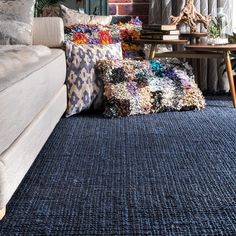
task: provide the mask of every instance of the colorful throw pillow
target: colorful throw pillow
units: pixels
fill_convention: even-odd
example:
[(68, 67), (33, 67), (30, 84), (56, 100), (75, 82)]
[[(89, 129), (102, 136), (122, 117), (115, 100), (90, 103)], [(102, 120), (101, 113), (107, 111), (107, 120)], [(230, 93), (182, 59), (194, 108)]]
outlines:
[[(127, 23), (120, 23), (115, 26), (119, 29), (120, 38), (122, 43), (123, 57), (126, 58), (143, 58), (145, 57), (144, 53), (144, 49), (143, 46), (136, 42), (134, 41), (140, 39), (140, 32), (142, 29), (142, 23), (138, 17), (134, 18), (130, 18), (132, 19)], [(112, 32), (114, 28), (114, 25), (110, 25), (109, 27)]]
[(32, 44), (32, 27), (34, 10), (34, 6), (35, 0), (0, 0), (0, 45), (13, 44), (23, 44), (28, 45)]
[(60, 5), (61, 9), (61, 15), (63, 19), (65, 27), (66, 26), (70, 26), (76, 24), (88, 24), (91, 18), (90, 17), (88, 14), (80, 13), (76, 10), (70, 9), (63, 5)]
[(122, 46), (123, 54), (124, 58), (129, 58), (144, 57), (143, 49), (140, 45), (140, 44), (135, 42), (136, 39), (137, 41), (140, 37), (140, 30), (134, 27), (128, 28), (130, 27), (125, 28), (121, 27), (120, 31), (120, 35), (122, 42)]
[(65, 39), (66, 41), (70, 41), (76, 44), (94, 44), (96, 45), (101, 44), (105, 45), (106, 44), (113, 44), (121, 41), (119, 35), (112, 36), (110, 30), (101, 25), (90, 25), (76, 24), (72, 26), (65, 27)]
[(122, 42), (123, 57), (127, 58), (131, 58), (144, 57), (143, 47), (139, 43), (133, 42), (140, 38), (140, 32), (142, 28), (142, 24), (137, 17), (128, 23), (112, 24), (113, 25), (104, 26), (100, 24), (93, 25), (89, 25), (77, 24), (65, 27), (65, 40), (73, 42), (76, 44), (96, 44), (94, 45), (103, 44), (113, 44), (118, 42)]
[(89, 109), (93, 104), (95, 109), (99, 108), (101, 104), (102, 93), (102, 86), (101, 81), (98, 81), (95, 75), (95, 65), (98, 60), (107, 59), (109, 60), (114, 59), (122, 59), (122, 51), (120, 43), (107, 45), (76, 45), (68, 41), (66, 44), (67, 70), (67, 76), (66, 81), (68, 92), (68, 97), (67, 116), (70, 116), (74, 114), (80, 113), (81, 111)]
[(205, 101), (201, 92), (194, 81), (194, 77), (191, 69), (187, 63), (183, 63), (176, 59), (169, 60), (165, 59), (161, 60), (156, 59), (151, 61), (138, 61), (126, 59), (127, 60), (115, 60), (111, 61), (105, 60), (97, 62), (97, 68), (98, 78), (104, 81), (104, 90), (105, 108), (104, 115), (107, 117), (122, 117), (132, 115), (154, 113), (164, 111), (179, 110), (202, 109), (205, 105)]

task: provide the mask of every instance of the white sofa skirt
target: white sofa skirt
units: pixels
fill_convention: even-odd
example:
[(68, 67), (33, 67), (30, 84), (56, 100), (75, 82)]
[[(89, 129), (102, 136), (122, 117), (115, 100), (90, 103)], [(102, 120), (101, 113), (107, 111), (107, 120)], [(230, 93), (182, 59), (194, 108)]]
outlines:
[(63, 85), (56, 94), (53, 98), (34, 119), (23, 132), (13, 143), (7, 150), (0, 155), (0, 209), (4, 208), (10, 199), (25, 175), (48, 138), (56, 125), (65, 111), (67, 102), (66, 87), (67, 86)]

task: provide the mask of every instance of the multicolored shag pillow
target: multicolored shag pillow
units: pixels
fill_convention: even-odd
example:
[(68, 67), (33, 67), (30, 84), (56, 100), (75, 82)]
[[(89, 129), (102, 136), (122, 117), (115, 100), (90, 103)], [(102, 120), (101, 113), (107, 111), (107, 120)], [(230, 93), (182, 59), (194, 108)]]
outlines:
[(99, 61), (96, 66), (99, 79), (103, 80), (104, 84), (104, 96), (105, 108), (104, 115), (107, 117), (122, 117), (132, 115), (153, 113), (165, 111), (179, 110), (188, 110), (205, 108), (205, 100), (202, 94), (194, 80), (194, 76), (191, 67), (186, 63), (181, 62), (177, 59), (146, 60), (142, 61), (138, 61), (126, 59), (127, 60), (119, 60), (109, 61), (107, 60)]

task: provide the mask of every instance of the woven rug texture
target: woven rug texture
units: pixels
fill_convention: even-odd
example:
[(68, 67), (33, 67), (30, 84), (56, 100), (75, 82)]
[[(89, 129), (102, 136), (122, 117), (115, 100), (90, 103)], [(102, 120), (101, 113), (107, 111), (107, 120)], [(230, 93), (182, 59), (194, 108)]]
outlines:
[(61, 120), (45, 145), (8, 205), (6, 217), (0, 223), (0, 235), (8, 236), (17, 235), (35, 236), (42, 235), (170, 235), (236, 235), (236, 111), (233, 107), (230, 97), (211, 97), (207, 102), (207, 108), (201, 111), (171, 112), (112, 119), (106, 119), (99, 115), (86, 114)]

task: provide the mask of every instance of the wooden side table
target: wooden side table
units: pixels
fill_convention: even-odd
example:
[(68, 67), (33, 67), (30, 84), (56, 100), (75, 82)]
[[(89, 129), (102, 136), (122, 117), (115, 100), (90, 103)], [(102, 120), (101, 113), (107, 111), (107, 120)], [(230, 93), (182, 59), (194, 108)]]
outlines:
[(192, 51), (194, 56), (194, 54), (198, 55), (199, 53), (206, 56), (205, 57), (206, 59), (207, 55), (210, 55), (215, 57), (213, 58), (219, 58), (217, 57), (223, 58), (226, 66), (227, 73), (231, 91), (234, 108), (236, 108), (236, 98), (235, 85), (233, 75), (232, 65), (231, 63), (230, 52), (235, 51), (236, 51), (236, 44), (218, 45), (198, 44), (194, 45), (187, 45), (185, 46), (186, 50)]
[[(149, 56), (149, 59), (153, 59), (154, 57), (161, 58), (191, 58), (196, 59), (217, 58), (224, 59), (225, 64), (226, 68), (232, 96), (232, 100), (234, 108), (236, 108), (236, 96), (235, 85), (234, 81), (231, 61), (230, 54), (231, 52), (236, 51), (236, 44), (217, 45), (199, 44), (187, 44), (188, 40), (172, 40), (168, 41), (164, 40), (146, 39), (139, 39), (141, 40), (136, 40), (136, 42), (148, 44), (151, 44), (151, 48)], [(155, 48), (157, 44), (167, 44), (176, 45), (180, 44), (185, 45), (185, 51), (181, 51), (161, 52), (162, 53), (155, 52)]]
[(164, 44), (168, 45), (166, 44), (175, 45), (186, 45), (188, 41), (186, 40), (165, 40), (149, 39), (137, 39), (139, 40), (135, 40), (134, 42), (146, 44), (150, 44), (151, 46), (149, 57), (149, 59), (153, 59), (155, 57), (156, 53), (155, 49), (156, 47), (156, 45), (160, 44)]

